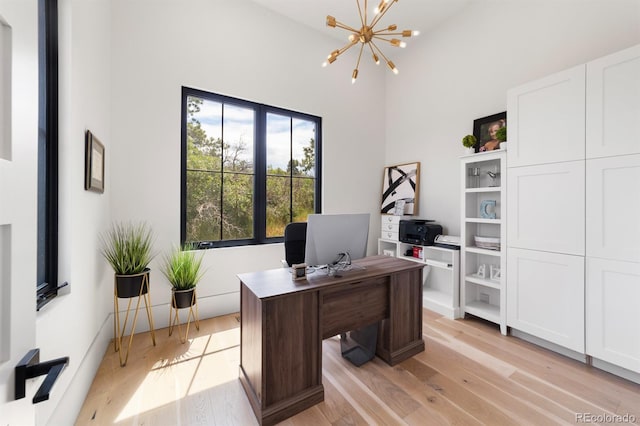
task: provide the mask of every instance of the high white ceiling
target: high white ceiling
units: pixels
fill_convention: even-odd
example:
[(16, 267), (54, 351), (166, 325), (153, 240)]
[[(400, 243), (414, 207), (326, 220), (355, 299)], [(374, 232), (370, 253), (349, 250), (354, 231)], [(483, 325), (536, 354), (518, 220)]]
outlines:
[[(346, 31), (340, 29), (327, 27), (325, 21), (327, 15), (333, 16), (339, 21), (349, 26), (359, 29), (360, 25), (358, 7), (355, 0), (253, 0), (253, 1), (294, 20), (326, 34), (344, 41), (348, 35)], [(399, 30), (409, 29), (418, 30), (425, 33), (445, 20), (474, 0), (405, 0), (396, 2), (379, 23), (384, 25), (397, 24)], [(367, 12), (371, 16), (379, 0), (368, 0)], [(364, 0), (360, 0), (361, 7), (364, 7)]]

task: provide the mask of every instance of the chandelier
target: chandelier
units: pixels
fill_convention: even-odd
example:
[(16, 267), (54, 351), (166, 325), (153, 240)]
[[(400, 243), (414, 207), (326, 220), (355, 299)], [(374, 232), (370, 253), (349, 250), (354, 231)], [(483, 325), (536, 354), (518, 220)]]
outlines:
[(397, 0), (381, 0), (378, 6), (374, 11), (374, 17), (368, 22), (367, 9), (367, 0), (364, 0), (364, 13), (361, 7), (360, 0), (356, 0), (360, 17), (361, 29), (356, 29), (337, 21), (335, 17), (329, 15), (326, 19), (326, 25), (333, 28), (337, 27), (349, 31), (349, 43), (343, 47), (332, 52), (327, 56), (327, 61), (323, 63), (323, 68), (334, 62), (341, 54), (360, 42), (360, 50), (352, 76), (352, 83), (355, 83), (358, 76), (358, 70), (360, 62), (365, 46), (368, 46), (375, 64), (380, 64), (379, 56), (383, 58), (393, 73), (398, 75), (398, 70), (393, 62), (386, 57), (374, 41), (386, 42), (395, 47), (405, 48), (406, 43), (393, 36), (409, 37), (419, 35), (418, 31), (405, 30), (398, 32), (395, 24), (376, 30), (375, 27), (381, 19)]

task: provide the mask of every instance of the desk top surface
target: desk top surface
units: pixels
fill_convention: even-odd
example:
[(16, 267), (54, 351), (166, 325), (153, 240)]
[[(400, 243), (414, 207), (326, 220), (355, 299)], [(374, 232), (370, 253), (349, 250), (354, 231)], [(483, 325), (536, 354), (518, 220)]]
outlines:
[(334, 286), (404, 271), (422, 268), (426, 265), (407, 260), (386, 256), (372, 256), (353, 261), (354, 269), (346, 271), (339, 271), (337, 276), (329, 276), (325, 273), (317, 272), (307, 275), (307, 280), (293, 281), (290, 268), (278, 268), (270, 270), (238, 274), (238, 277), (245, 286), (260, 299), (264, 299), (298, 292), (313, 291)]

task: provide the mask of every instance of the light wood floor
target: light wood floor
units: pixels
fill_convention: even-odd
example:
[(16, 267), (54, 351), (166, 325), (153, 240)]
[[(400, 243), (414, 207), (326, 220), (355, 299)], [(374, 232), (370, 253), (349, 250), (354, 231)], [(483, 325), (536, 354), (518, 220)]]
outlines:
[[(284, 425), (408, 424), (412, 425), (451, 424), (467, 425), (613, 423), (623, 423), (625, 419), (640, 424), (640, 386), (512, 337), (502, 336), (494, 326), (478, 320), (450, 320), (424, 310), (425, 351), (392, 368), (377, 358), (358, 368), (341, 358), (337, 338), (325, 340), (323, 344), (323, 382), (325, 389), (325, 401), (285, 421)], [(191, 328), (188, 343), (181, 344), (176, 333), (169, 337), (167, 328), (156, 332), (157, 346), (153, 347), (148, 333), (135, 336), (133, 349), (127, 366), (121, 368), (112, 345), (106, 354), (77, 420), (76, 425), (251, 425), (258, 424), (238, 379), (239, 351), (239, 322), (236, 314), (201, 321), (200, 331)]]

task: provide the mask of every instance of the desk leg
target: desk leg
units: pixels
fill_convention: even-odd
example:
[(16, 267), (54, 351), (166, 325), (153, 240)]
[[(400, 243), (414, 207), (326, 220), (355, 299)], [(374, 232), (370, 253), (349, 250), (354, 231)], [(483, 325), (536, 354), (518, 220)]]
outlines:
[(298, 293), (261, 301), (242, 284), (241, 289), (241, 354), (240, 379), (258, 420), (262, 424), (274, 424), (318, 403), (324, 399), (324, 392), (322, 384), (321, 343), (319, 324), (318, 292)]
[(423, 351), (425, 346), (422, 336), (422, 269), (397, 273), (391, 276), (389, 296), (389, 318), (382, 321), (379, 333), (376, 354), (390, 365), (395, 365)]

